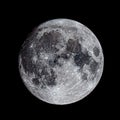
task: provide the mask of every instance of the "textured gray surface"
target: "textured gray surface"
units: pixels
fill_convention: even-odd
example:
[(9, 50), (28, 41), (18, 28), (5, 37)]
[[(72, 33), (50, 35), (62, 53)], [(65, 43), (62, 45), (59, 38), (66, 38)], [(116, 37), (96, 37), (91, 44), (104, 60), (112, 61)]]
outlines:
[[(54, 104), (68, 104), (80, 100), (89, 94), (95, 87), (99, 81), (102, 74), (103, 68), (103, 56), (102, 49), (99, 42), (95, 36), (88, 28), (81, 24), (77, 22), (72, 20), (62, 19), (57, 19), (45, 23), (39, 26), (34, 32), (34, 37), (29, 37), (32, 39), (27, 41), (23, 46), (20, 54), (21, 58), (21, 65), (23, 66), (23, 70), (19, 71), (23, 73), (21, 76), (30, 92), (38, 98), (44, 101)], [(99, 77), (91, 77), (97, 75), (98, 73)], [(94, 78), (94, 81), (91, 81), (91, 78)]]

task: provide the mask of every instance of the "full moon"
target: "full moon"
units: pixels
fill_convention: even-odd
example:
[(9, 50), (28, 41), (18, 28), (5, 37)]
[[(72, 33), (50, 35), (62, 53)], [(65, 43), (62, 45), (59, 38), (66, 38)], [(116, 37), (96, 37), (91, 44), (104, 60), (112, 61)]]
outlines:
[(52, 104), (59, 105), (71, 104), (79, 101), (84, 98), (88, 95), (94, 90), (101, 78), (103, 71), (104, 62), (104, 58), (102, 48), (99, 41), (92, 31), (84, 25), (74, 20), (66, 19), (53, 19), (55, 20), (50, 20), (43, 23), (38, 26), (34, 30), (27, 39), (23, 42), (19, 55), (19, 71), (24, 84), (30, 92), (40, 100), (44, 101), (44, 102)]

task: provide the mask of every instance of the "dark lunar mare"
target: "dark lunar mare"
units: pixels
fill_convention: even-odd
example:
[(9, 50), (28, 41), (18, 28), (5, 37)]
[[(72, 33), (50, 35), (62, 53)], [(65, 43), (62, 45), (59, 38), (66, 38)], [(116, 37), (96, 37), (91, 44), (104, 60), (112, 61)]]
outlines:
[(40, 84), (39, 78), (36, 77), (32, 79), (33, 84), (37, 86), (37, 85), (41, 85)]
[(79, 52), (78, 54), (75, 54), (74, 59), (75, 64), (81, 68), (81, 70), (86, 63), (88, 65), (90, 62), (90, 58), (91, 58), (88, 54), (88, 53)]
[[(47, 86), (51, 87), (56, 85), (57, 84), (56, 81), (57, 76), (56, 75), (52, 68), (55, 64), (58, 64), (59, 55), (55, 56), (54, 61), (48, 62), (50, 63), (52, 67), (50, 69), (50, 74), (47, 69), (48, 69), (48, 66), (45, 66), (42, 62), (41, 60), (41, 63), (39, 58), (39, 62), (35, 63), (32, 60), (33, 57), (35, 53), (33, 52), (36, 52), (36, 55), (39, 56), (39, 54), (42, 50), (43, 51), (47, 53), (51, 52), (52, 53), (56, 53), (57, 49), (56, 48), (56, 44), (58, 43), (59, 39), (60, 36), (61, 38), (61, 34), (59, 32), (55, 31), (50, 31), (49, 33), (45, 32), (43, 36), (38, 40), (34, 38), (34, 42), (35, 46), (34, 48), (29, 48), (30, 44), (25, 43), (25, 44), (21, 52), (22, 64), (24, 68), (25, 72), (32, 73), (36, 74), (35, 75), (35, 78), (32, 79), (33, 84), (37, 86), (42, 86), (40, 87), (45, 88), (45, 86)], [(42, 71), (40, 74), (39, 69), (42, 69)], [(44, 75), (44, 80), (43, 78)]]
[(46, 85), (51, 87), (56, 85), (57, 83), (56, 79), (57, 77), (57, 76), (53, 70), (54, 69), (50, 69), (51, 75), (46, 76), (46, 80), (45, 78), (46, 82)]
[(89, 64), (90, 61), (90, 57), (87, 50), (83, 53), (82, 51), (82, 47), (78, 40), (69, 39), (66, 46), (66, 50), (71, 53), (74, 53), (74, 60), (75, 64), (81, 68), (85, 65), (83, 64)]
[(58, 48), (57, 50), (56, 46), (60, 40), (59, 40), (61, 36), (61, 34), (59, 32), (55, 31), (50, 31), (49, 33), (45, 32), (41, 37), (40, 39), (36, 41), (36, 50), (38, 54), (40, 51), (45, 51), (43, 52), (50, 53), (48, 52), (54, 53), (58, 51)]
[(93, 49), (93, 52), (96, 57), (98, 57), (100, 52), (99, 48), (95, 46)]
[[(34, 79), (33, 84), (38, 85), (42, 86), (40, 87), (42, 88), (46, 88), (46, 86), (52, 87), (56, 85), (57, 84), (56, 79), (57, 77), (54, 71), (52, 70), (54, 69), (50, 69), (50, 73), (48, 73), (47, 68), (48, 67), (45, 67), (43, 68), (41, 73), (37, 73), (36, 76), (35, 81)], [(38, 78), (40, 80), (38, 83)], [(44, 75), (44, 79), (42, 78)]]
[(82, 49), (82, 47), (78, 40), (69, 39), (66, 45), (66, 48), (64, 52), (58, 55), (54, 55), (56, 56), (51, 60), (49, 60), (49, 64), (51, 67), (55, 67), (57, 64), (59, 66), (60, 65), (58, 61), (59, 61), (60, 58), (63, 58), (65, 60), (69, 60), (73, 52), (73, 58), (76, 65), (76, 66), (80, 67), (81, 70), (86, 63), (88, 65), (90, 62), (91, 55), (90, 57), (87, 50), (85, 50), (83, 54)]
[(49, 66), (51, 67), (55, 67), (57, 64), (59, 67), (59, 62), (58, 61), (61, 57), (61, 56), (56, 54), (56, 56), (54, 53), (54, 57), (48, 61)]
[(33, 65), (32, 58), (34, 53), (33, 50), (28, 47), (24, 47), (21, 51), (20, 53), (21, 57), (21, 62), (26, 73), (27, 72), (32, 73), (34, 71), (35, 73), (36, 69), (36, 65), (34, 63)]
[(88, 74), (86, 73), (82, 73), (82, 80), (87, 80), (87, 78)]
[[(67, 44), (66, 47), (67, 45), (66, 50), (69, 52), (67, 53), (71, 52), (69, 53), (74, 53), (74, 61), (76, 65), (76, 66), (80, 67), (81, 70), (85, 64), (88, 65), (90, 65), (90, 72), (93, 74), (95, 74), (99, 66), (99, 63), (95, 61), (92, 57), (92, 56), (89, 55), (87, 49), (84, 50), (84, 52), (82, 52), (82, 45), (77, 41), (79, 40), (75, 40), (69, 39)], [(100, 52), (99, 49), (100, 48), (94, 47), (93, 51), (94, 51), (95, 56), (98, 56)], [(83, 78), (86, 78), (86, 74), (85, 75), (84, 73)]]
[[(47, 70), (47, 66), (46, 66), (41, 62), (40, 61), (35, 64), (34, 62), (33, 64), (32, 58), (34, 54), (33, 53), (32, 49), (28, 48), (25, 49), (25, 47), (21, 52), (22, 64), (25, 71), (26, 72), (30, 73), (34, 73), (35, 74), (35, 78), (32, 79), (33, 84), (36, 86), (41, 86), (41, 88), (47, 88), (44, 86), (48, 86), (51, 87), (56, 85), (56, 81), (57, 75), (56, 77), (55, 73), (51, 67), (50, 72), (51, 73), (50, 75), (48, 71)], [(42, 69), (42, 71), (40, 74), (39, 69)], [(45, 77), (42, 81), (42, 77), (44, 75)]]
[[(89, 55), (87, 49), (84, 50), (84, 52), (82, 52), (82, 46), (78, 41), (78, 40), (69, 39), (67, 43), (66, 48), (67, 53), (74, 53), (74, 59), (73, 57), (74, 61), (74, 64), (75, 62), (76, 66), (80, 67), (80, 70), (82, 74), (82, 78), (83, 80), (87, 80), (87, 74), (82, 72), (83, 67), (86, 63), (87, 66), (88, 64), (90, 68), (90, 72), (93, 74), (96, 74), (97, 69), (98, 71), (99, 63), (95, 61), (92, 57), (92, 56)], [(93, 51), (96, 57), (97, 55), (98, 57), (100, 50), (99, 52), (99, 48), (95, 47), (94, 47)]]
[[(50, 69), (50, 74), (49, 74), (49, 72), (48, 72), (47, 67), (45, 67), (42, 69), (42, 72), (40, 73), (41, 77), (44, 75), (45, 76), (45, 81), (43, 81), (47, 83), (48, 82), (48, 84), (51, 82), (52, 85), (52, 82), (55, 82), (55, 81), (52, 81), (52, 79), (54, 75), (54, 73), (52, 69)], [(51, 74), (51, 75), (50, 75)], [(54, 83), (53, 83), (54, 84)]]
[(99, 67), (99, 63), (97, 62), (93, 59), (92, 59), (90, 63), (90, 72), (94, 74), (95, 74)]
[(66, 50), (69, 52), (73, 53), (77, 53), (81, 52), (81, 46), (78, 41), (78, 40), (69, 39), (66, 46)]

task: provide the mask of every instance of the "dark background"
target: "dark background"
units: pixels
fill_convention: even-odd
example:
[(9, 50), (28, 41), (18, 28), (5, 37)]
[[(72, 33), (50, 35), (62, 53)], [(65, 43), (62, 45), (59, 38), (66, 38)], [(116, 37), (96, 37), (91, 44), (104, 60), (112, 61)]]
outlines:
[[(52, 2), (45, 1), (45, 3), (41, 1), (40, 3), (21, 3), (15, 2), (11, 3), (7, 3), (6, 10), (4, 14), (3, 13), (6, 22), (5, 25), (9, 26), (6, 30), (8, 34), (4, 36), (6, 37), (5, 45), (5, 49), (4, 57), (7, 59), (4, 59), (8, 68), (8, 70), (5, 69), (5, 76), (4, 74), (5, 85), (7, 89), (3, 90), (4, 96), (5, 99), (3, 103), (4, 105), (3, 110), (4, 108), (5, 113), (10, 113), (10, 116), (14, 117), (15, 116), (40, 117), (52, 119), (56, 118), (57, 119), (61, 118), (62, 119), (84, 119), (88, 118), (89, 119), (99, 118), (103, 118), (110, 116), (116, 116), (117, 109), (116, 102), (117, 102), (116, 91), (117, 91), (113, 81), (117, 80), (114, 75), (115, 69), (114, 61), (116, 55), (115, 48), (117, 40), (113, 34), (114, 32), (115, 22), (117, 18), (116, 13), (117, 15), (116, 4), (112, 3), (96, 2), (89, 3), (86, 1), (85, 3), (79, 2), (77, 3), (73, 1), (71, 2), (60, 1)], [(66, 18), (75, 20), (87, 26), (96, 35), (100, 42), (103, 49), (104, 59), (104, 69), (102, 77), (99, 83), (93, 92), (82, 100), (77, 102), (73, 104), (60, 106), (61, 105), (54, 105), (48, 104), (39, 100), (30, 93), (24, 85), (20, 77), (18, 69), (18, 58), (19, 52), (24, 41), (33, 29), (39, 25), (39, 24), (51, 19), (55, 19), (57, 18)], [(7, 70), (7, 75), (6, 73)]]

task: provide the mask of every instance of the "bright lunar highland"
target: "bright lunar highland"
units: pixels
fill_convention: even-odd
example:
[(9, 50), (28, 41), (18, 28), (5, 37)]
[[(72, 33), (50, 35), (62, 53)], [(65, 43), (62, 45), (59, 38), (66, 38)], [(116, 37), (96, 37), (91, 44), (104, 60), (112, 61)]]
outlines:
[(25, 41), (23, 44), (19, 54), (19, 68), (20, 74), (24, 84), (31, 93), (39, 99), (47, 103), (59, 105), (62, 105), (74, 103), (84, 98), (92, 92), (97, 85), (101, 78), (103, 72), (104, 60), (103, 52), (100, 43), (97, 38), (91, 30), (84, 25), (76, 21), (68, 19), (56, 19), (48, 21), (41, 24), (36, 28), (34, 30)]

